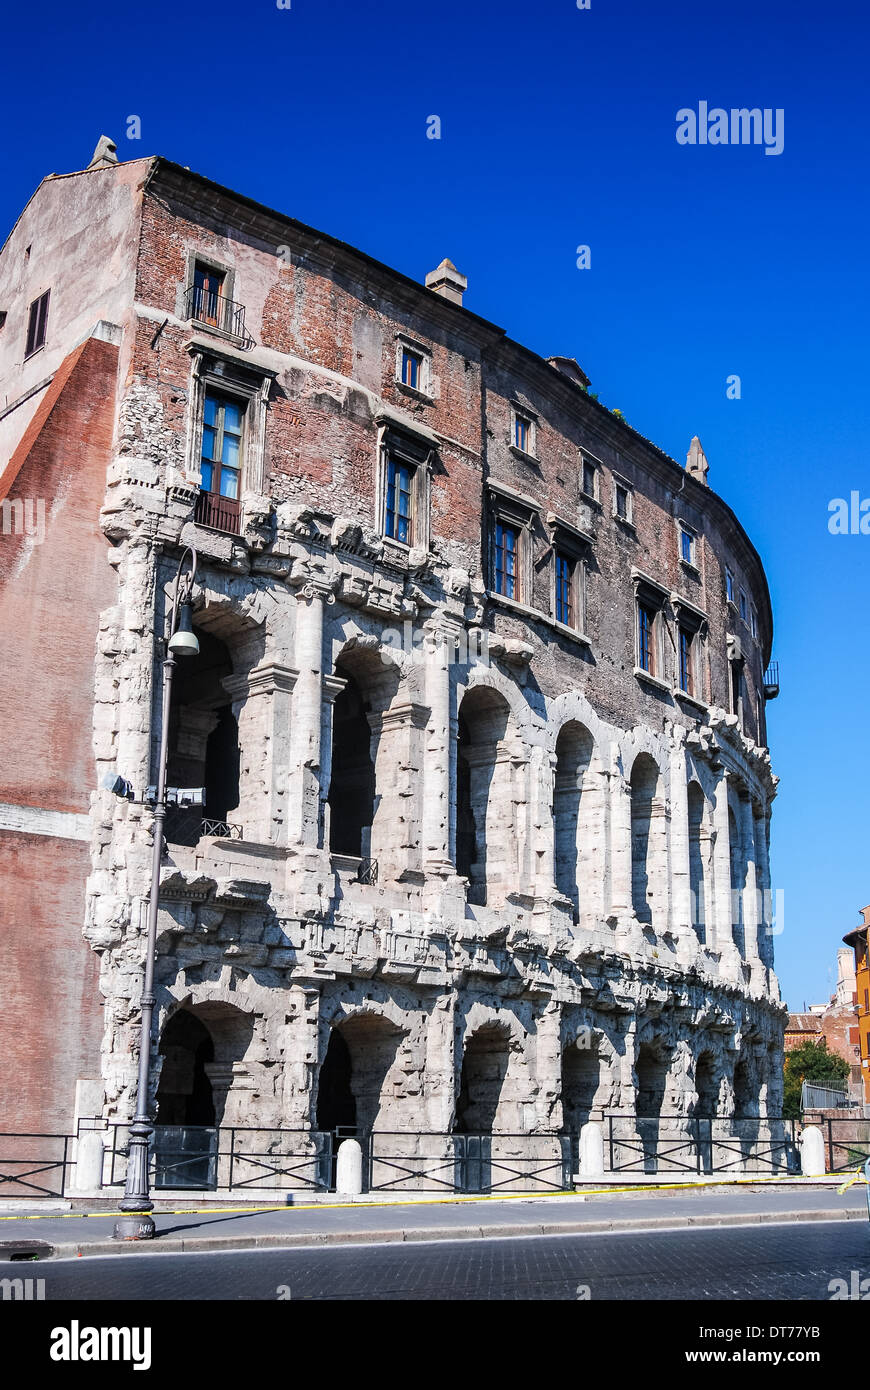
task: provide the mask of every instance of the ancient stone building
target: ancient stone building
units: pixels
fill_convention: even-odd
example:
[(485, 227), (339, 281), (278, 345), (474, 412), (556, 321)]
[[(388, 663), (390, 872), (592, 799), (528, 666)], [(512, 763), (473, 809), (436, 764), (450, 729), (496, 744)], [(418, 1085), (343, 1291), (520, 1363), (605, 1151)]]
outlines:
[[(69, 1124), (73, 1112), (131, 1115), (153, 816), (142, 794), (153, 780), (168, 588), (185, 546), (198, 552), (194, 621), (201, 654), (179, 665), (172, 706), (170, 783), (206, 787), (206, 806), (169, 817), (161, 887), (153, 1082), (161, 1122), (326, 1129), (560, 1133), (601, 1112), (778, 1115), (784, 1015), (773, 970), (768, 853), (772, 776), (764, 714), (773, 618), (762, 563), (735, 515), (708, 485), (706, 459), (696, 438), (684, 469), (597, 400), (573, 358), (540, 358), (465, 306), (466, 280), (447, 259), (420, 285), (346, 245), (159, 157), (119, 164), (105, 140), (87, 171), (44, 179), (0, 254), (0, 441), (4, 495), (47, 498), (45, 537), (3, 536), (5, 704), (30, 732), (21, 760), (4, 761), (3, 872), (15, 855), (36, 884), (28, 899), (3, 895), (26, 997), (11, 1023), (24, 1090), (47, 1101), (42, 1121)], [(15, 618), (24, 593), (56, 611), (45, 660), (29, 661)], [(135, 802), (96, 789), (106, 771), (131, 779)], [(46, 1071), (33, 1037), (48, 1051), (56, 1029), (58, 1061)]]

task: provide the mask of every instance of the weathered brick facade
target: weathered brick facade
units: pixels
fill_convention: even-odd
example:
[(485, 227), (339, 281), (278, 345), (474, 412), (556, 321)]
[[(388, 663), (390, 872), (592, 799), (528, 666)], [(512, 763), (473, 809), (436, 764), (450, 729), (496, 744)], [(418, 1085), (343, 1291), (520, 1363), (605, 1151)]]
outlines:
[[(772, 960), (768, 826), (776, 785), (765, 744), (764, 677), (773, 631), (762, 564), (731, 510), (707, 487), (702, 454), (685, 470), (593, 399), (566, 359), (541, 360), (447, 295), (422, 287), (348, 247), (160, 159), (70, 176), (67, 197), (98, 185), (108, 213), (129, 196), (129, 216), (117, 229), (116, 273), (93, 317), (116, 324), (119, 394), (100, 523), (111, 550), (100, 617), (82, 605), (94, 648), (92, 777), (117, 769), (141, 791), (154, 779), (153, 711), (158, 707), (166, 589), (186, 545), (199, 552), (195, 605), (201, 655), (177, 676), (169, 780), (207, 787), (207, 813), (242, 838), (168, 828), (160, 911), (155, 1087), (163, 1119), (328, 1128), (340, 1122), (398, 1130), (559, 1131), (603, 1110), (779, 1114), (783, 1017)], [(85, 938), (99, 957), (105, 1018), (100, 1075), (106, 1115), (131, 1114), (152, 815), (147, 807), (94, 792)], [(238, 527), (197, 524), (207, 402), (230, 402), (243, 418)], [(3, 250), (8, 263), (37, 224), (58, 285), (67, 275), (64, 242), (39, 223), (40, 200), (59, 196), (49, 181)], [(389, 534), (399, 494), (398, 465), (408, 491), (408, 539)], [(197, 272), (217, 278), (221, 302), (190, 298)], [(638, 647), (639, 604), (650, 615), (650, 660)], [(571, 604), (557, 609), (557, 558), (562, 558)], [(403, 349), (415, 359), (416, 386), (401, 380)]]

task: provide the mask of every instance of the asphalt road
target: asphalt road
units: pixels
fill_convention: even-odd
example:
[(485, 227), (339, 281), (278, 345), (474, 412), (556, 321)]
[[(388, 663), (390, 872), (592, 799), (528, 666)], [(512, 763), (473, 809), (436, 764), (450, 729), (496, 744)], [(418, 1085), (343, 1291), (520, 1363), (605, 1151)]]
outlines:
[(45, 1301), (137, 1299), (156, 1300), (552, 1300), (830, 1300), (832, 1280), (870, 1279), (870, 1224), (850, 1221), (591, 1235), (470, 1240), (201, 1253), (149, 1254), (26, 1263), (0, 1262), (0, 1277), (38, 1276), (45, 1280)]

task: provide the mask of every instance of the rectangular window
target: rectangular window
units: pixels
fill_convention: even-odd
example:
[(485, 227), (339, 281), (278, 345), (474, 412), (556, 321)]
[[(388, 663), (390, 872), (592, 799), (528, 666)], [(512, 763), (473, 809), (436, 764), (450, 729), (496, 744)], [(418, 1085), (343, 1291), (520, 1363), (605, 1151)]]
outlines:
[(694, 550), (694, 537), (692, 533), (684, 528), (680, 529), (681, 558), (686, 564), (694, 565), (695, 561)]
[(525, 453), (531, 453), (531, 421), (526, 417), (519, 414), (515, 414), (514, 427), (514, 443), (515, 447)]
[(630, 493), (628, 487), (616, 481), (614, 495), (614, 511), (616, 516), (621, 519), (627, 521), (631, 521), (631, 506)]
[(694, 696), (693, 645), (693, 633), (681, 626), (679, 632), (679, 673), (680, 689), (686, 694)]
[(401, 380), (403, 384), (417, 390), (422, 390), (422, 374), (423, 360), (421, 355), (403, 347), (401, 359)]
[(556, 551), (556, 620), (570, 627), (576, 627), (574, 594), (575, 562), (569, 557)]
[(756, 640), (758, 637), (758, 621), (756, 609), (752, 606), (750, 615), (751, 621), (750, 623), (752, 635)]
[(497, 519), (495, 530), (495, 551), (494, 584), (495, 592), (511, 599), (519, 600), (518, 574), (520, 534), (516, 527)]
[(237, 534), (239, 530), (240, 500), (240, 481), (244, 416), (244, 405), (236, 400), (209, 391), (204, 399), (201, 457), (201, 490), (196, 519), (207, 525)]
[(412, 544), (412, 487), (415, 470), (411, 465), (390, 455), (388, 459), (387, 476), (386, 511), (386, 536), (408, 545)]
[(727, 600), (733, 603), (734, 601), (734, 579), (730, 570), (726, 567), (725, 574), (725, 578), (726, 596)]
[(595, 498), (596, 494), (596, 469), (594, 464), (584, 460), (582, 467), (582, 491), (588, 497)]
[(638, 666), (652, 676), (656, 674), (655, 647), (655, 625), (656, 611), (645, 603), (638, 602)]
[(741, 712), (741, 696), (742, 692), (741, 671), (740, 662), (735, 660), (730, 662), (731, 674), (731, 712), (739, 716)]
[(28, 357), (44, 346), (46, 340), (47, 320), (50, 291), (46, 292), (30, 304), (25, 356)]
[(225, 277), (223, 273), (197, 262), (194, 273), (192, 304), (192, 317), (200, 322), (216, 327), (222, 327), (222, 311), (224, 303), (223, 292)]
[(741, 619), (745, 622), (748, 622), (748, 604), (746, 595), (743, 590), (740, 590), (739, 595), (739, 610)]

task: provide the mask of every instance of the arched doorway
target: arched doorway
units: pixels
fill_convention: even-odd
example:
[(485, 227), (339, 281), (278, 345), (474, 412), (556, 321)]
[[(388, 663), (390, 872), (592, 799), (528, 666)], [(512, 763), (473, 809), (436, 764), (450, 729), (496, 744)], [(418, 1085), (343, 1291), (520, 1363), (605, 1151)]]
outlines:
[(705, 809), (705, 798), (700, 785), (692, 780), (687, 790), (690, 888), (692, 915), (692, 923), (700, 944), (706, 944), (706, 893), (705, 848), (703, 840), (703, 828)]
[(582, 879), (588, 866), (580, 845), (581, 818), (584, 778), (591, 761), (593, 746), (591, 734), (580, 722), (570, 721), (560, 729), (555, 748), (557, 758), (554, 789), (554, 857), (556, 886), (561, 894), (572, 901), (574, 922), (579, 922), (583, 895)]
[(372, 731), (367, 716), (371, 706), (350, 669), (339, 661), (336, 665), (336, 673), (346, 684), (335, 700), (333, 711), (332, 757), (328, 803), (330, 811), (330, 835), (329, 846), (332, 853), (364, 858), (371, 856), (371, 835), (375, 812), (375, 768), (371, 752)]
[(467, 1038), (463, 1056), (459, 1094), (457, 1099), (454, 1126), (455, 1132), (466, 1134), (490, 1134), (497, 1128), (504, 1087), (510, 1061), (510, 1033), (503, 1024), (493, 1023), (483, 1025)]
[(517, 851), (512, 762), (509, 737), (510, 709), (504, 697), (488, 687), (475, 687), (463, 696), (458, 716), (456, 843), (456, 872), (469, 880), (468, 902), (480, 905), (497, 905), (517, 884)]
[(166, 841), (171, 844), (195, 845), (201, 836), (203, 819), (226, 823), (240, 803), (240, 756), (238, 726), (223, 680), (234, 671), (229, 651), (224, 642), (210, 632), (197, 627), (196, 633), (200, 647), (198, 655), (179, 662), (174, 676), (170, 713), (167, 781), (169, 785), (206, 788), (204, 807), (168, 807), (165, 825)]
[(164, 1058), (157, 1093), (156, 1125), (183, 1126), (214, 1126), (216, 1118), (212, 1087), (205, 1065), (214, 1061), (214, 1044), (210, 1032), (202, 1021), (186, 1009), (180, 1009), (167, 1023), (160, 1041), (159, 1053)]
[(639, 923), (653, 925), (663, 887), (660, 857), (659, 833), (654, 823), (654, 809), (659, 787), (659, 769), (650, 754), (642, 753), (635, 759), (631, 775), (631, 834), (632, 902), (634, 913)]

